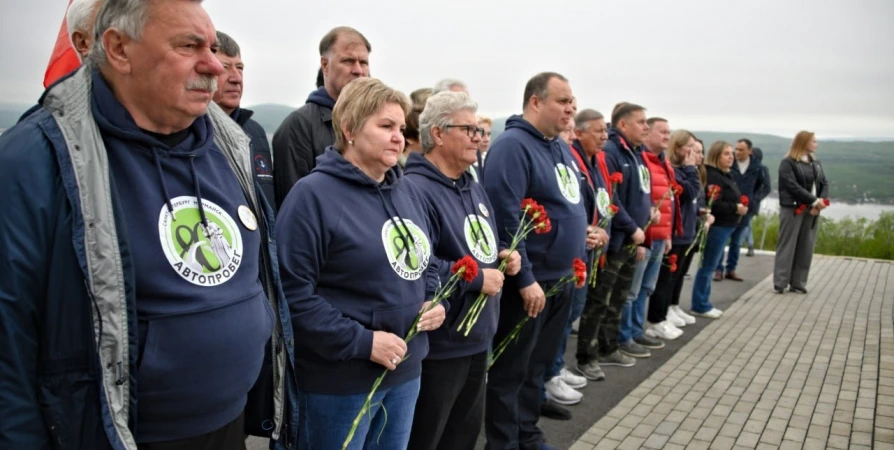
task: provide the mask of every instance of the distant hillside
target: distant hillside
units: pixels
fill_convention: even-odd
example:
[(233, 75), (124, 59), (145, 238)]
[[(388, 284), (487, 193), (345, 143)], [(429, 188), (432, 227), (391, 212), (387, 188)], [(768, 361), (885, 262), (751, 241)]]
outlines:
[(295, 107), (279, 104), (269, 104), (260, 104), (248, 107), (247, 108), (255, 112), (252, 118), (260, 124), (264, 128), (268, 135), (272, 136), (285, 117), (296, 109)]
[[(819, 141), (817, 154), (823, 165), (831, 184), (830, 193), (832, 198), (852, 203), (871, 203), (894, 204), (894, 142), (841, 141), (837, 140)], [(770, 169), (774, 193), (778, 188), (777, 173), (780, 162), (790, 147), (792, 138), (764, 134), (698, 131), (692, 131), (706, 144), (706, 152), (713, 142), (723, 140), (734, 144), (738, 139), (745, 138), (750, 139), (756, 147), (761, 148), (764, 154), (764, 163)], [(493, 139), (504, 130), (506, 118), (495, 118), (492, 129)]]

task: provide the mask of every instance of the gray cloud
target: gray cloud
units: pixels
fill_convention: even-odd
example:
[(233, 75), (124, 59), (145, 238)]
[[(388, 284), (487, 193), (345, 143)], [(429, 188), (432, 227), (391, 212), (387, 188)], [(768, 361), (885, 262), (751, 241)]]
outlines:
[[(894, 8), (891, 0), (741, 1), (734, 3), (703, 0), (652, 1), (630, 0), (611, 2), (573, 1), (531, 2), (502, 0), (438, 2), (370, 2), (355, 0), (316, 2), (206, 0), (205, 5), (217, 27), (239, 40), (246, 63), (245, 105), (273, 102), (300, 106), (312, 88), (319, 59), (317, 48), (320, 37), (332, 26), (351, 25), (362, 31), (372, 42), (371, 66), (373, 75), (406, 92), (449, 76), (465, 80), (484, 112), (501, 115), (519, 112), (524, 82), (537, 71), (554, 70), (568, 76), (581, 107), (594, 107), (608, 113), (616, 102), (626, 100), (644, 104), (652, 114), (666, 116), (678, 127), (791, 134), (801, 128), (816, 130), (820, 136), (894, 136)], [(33, 102), (40, 94), (42, 77), (64, 10), (65, 0), (37, 0), (25, 2), (4, 2), (0, 9), (6, 23), (0, 30), (0, 59), (5, 62), (0, 78), (0, 101)]]

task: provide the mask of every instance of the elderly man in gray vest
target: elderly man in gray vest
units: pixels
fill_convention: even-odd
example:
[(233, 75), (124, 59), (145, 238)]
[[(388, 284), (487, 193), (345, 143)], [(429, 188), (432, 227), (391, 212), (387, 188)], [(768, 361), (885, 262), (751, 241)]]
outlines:
[(222, 66), (214, 54), (217, 46), (214, 26), (198, 0), (106, 0), (97, 13), (94, 44), (85, 65), (50, 88), (40, 100), (41, 106), (0, 137), (0, 190), (5, 212), (0, 218), (0, 401), (0, 448), (141, 449), (244, 449), (245, 432), (266, 431), (280, 449), (289, 445), (296, 418), (290, 319), (280, 291), (271, 212), (263, 207), (252, 179), (248, 137), (211, 101)]

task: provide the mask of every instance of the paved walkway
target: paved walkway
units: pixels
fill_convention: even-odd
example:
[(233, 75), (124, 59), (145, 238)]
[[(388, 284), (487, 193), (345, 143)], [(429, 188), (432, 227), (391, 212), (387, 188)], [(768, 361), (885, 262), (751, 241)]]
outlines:
[(816, 256), (807, 295), (773, 293), (770, 278), (758, 284), (643, 382), (571, 446), (571, 450), (652, 448), (656, 449), (809, 448), (894, 448), (894, 266), (891, 262)]

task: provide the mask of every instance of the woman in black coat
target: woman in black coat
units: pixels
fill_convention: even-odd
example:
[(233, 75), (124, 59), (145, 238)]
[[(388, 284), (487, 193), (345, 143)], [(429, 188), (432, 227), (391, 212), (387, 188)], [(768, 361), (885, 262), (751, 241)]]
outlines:
[(747, 213), (748, 208), (740, 203), (741, 193), (730, 172), (734, 160), (732, 144), (718, 140), (712, 145), (706, 159), (707, 183), (705, 189), (709, 198), (712, 186), (720, 187), (719, 195), (710, 206), (710, 212), (714, 217), (714, 223), (708, 231), (702, 256), (702, 260), (693, 284), (692, 303), (692, 312), (697, 315), (713, 319), (719, 318), (722, 314), (721, 310), (713, 307), (709, 300), (713, 273), (723, 255), (726, 244), (736, 227), (741, 217)]
[(806, 284), (816, 241), (819, 213), (828, 206), (828, 196), (829, 184), (819, 161), (814, 157), (817, 146), (814, 133), (802, 130), (796, 136), (789, 152), (780, 164), (778, 179), (780, 206), (780, 225), (774, 269), (774, 288), (777, 293), (783, 293), (788, 286), (792, 292), (806, 294)]

